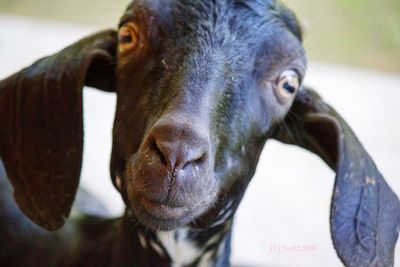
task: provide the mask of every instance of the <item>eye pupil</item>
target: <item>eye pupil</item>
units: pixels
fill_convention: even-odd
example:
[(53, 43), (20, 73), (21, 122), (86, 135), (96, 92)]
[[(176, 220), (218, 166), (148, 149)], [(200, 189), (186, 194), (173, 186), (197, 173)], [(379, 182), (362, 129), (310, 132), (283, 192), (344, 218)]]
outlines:
[(297, 89), (293, 86), (288, 83), (290, 82), (286, 82), (285, 84), (284, 82), (283, 88), (288, 92), (291, 94), (294, 94), (296, 90)]
[(124, 35), (120, 37), (120, 42), (124, 43), (128, 43), (132, 42), (132, 36), (130, 35)]

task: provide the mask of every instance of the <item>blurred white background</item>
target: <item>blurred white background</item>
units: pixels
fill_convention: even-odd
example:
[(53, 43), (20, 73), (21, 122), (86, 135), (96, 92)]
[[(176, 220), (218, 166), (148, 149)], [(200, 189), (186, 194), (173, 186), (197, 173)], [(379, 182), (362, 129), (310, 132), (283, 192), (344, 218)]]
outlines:
[[(258, 170), (247, 192), (236, 218), (233, 246), (233, 263), (245, 266), (289, 266), (293, 267), (342, 266), (335, 253), (329, 234), (329, 209), (334, 173), (317, 157), (303, 150), (270, 141), (266, 146), (260, 160)], [(337, 109), (352, 127), (375, 160), (379, 168), (396, 193), (400, 196), (400, 122), (398, 118), (400, 101), (400, 75), (393, 73), (389, 74), (378, 71), (364, 70), (324, 63), (311, 62), (307, 76), (306, 83), (315, 87), (322, 96)], [(39, 58), (54, 52), (90, 33), (99, 29), (99, 27), (57, 21), (50, 19), (36, 18), (2, 13), (0, 3), (0, 80)], [(116, 215), (121, 214), (123, 207), (121, 200), (111, 184), (109, 177), (109, 159), (111, 147), (111, 130), (115, 105), (115, 95), (88, 89), (85, 92), (85, 147), (82, 180), (82, 185), (104, 201), (110, 212)], [(105, 17), (110, 12), (115, 19), (113, 26), (117, 24), (117, 16), (122, 13), (125, 4), (112, 3), (118, 8), (112, 11), (101, 11)], [(308, 246), (311, 250), (303, 252), (283, 252), (276, 249), (284, 247)], [(396, 266), (400, 266), (400, 249), (398, 245)]]

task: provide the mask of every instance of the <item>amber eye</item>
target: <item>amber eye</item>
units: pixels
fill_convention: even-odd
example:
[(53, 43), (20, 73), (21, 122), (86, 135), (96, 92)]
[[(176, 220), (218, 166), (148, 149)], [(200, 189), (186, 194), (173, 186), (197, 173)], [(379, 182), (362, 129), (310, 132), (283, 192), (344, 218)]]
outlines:
[(274, 88), (275, 94), (277, 98), (278, 102), (282, 103), (280, 104), (285, 104), (291, 101), (295, 96), (300, 87), (300, 80), (299, 76), (296, 71), (290, 70), (285, 70), (280, 76)]
[(125, 52), (137, 48), (139, 43), (139, 34), (137, 25), (134, 23), (130, 22), (125, 24), (120, 28), (118, 33), (119, 47), (119, 51), (121, 52)]

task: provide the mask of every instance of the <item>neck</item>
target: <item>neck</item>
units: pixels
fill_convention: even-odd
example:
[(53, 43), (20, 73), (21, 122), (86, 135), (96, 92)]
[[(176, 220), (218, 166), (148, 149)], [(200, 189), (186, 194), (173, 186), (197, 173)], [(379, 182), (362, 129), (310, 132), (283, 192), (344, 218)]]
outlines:
[[(134, 227), (132, 221), (128, 219), (124, 219), (122, 223), (124, 227), (120, 227), (120, 236), (123, 240), (119, 247), (120, 253), (117, 255), (128, 255), (132, 258), (136, 259), (136, 267), (138, 258), (143, 263), (139, 266), (171, 266), (175, 267), (186, 266), (229, 266), (230, 247), (232, 224), (231, 220), (225, 223), (205, 230), (196, 230), (189, 227), (179, 228), (169, 232), (155, 231), (146, 228), (140, 225)], [(126, 262), (126, 257), (123, 257), (122, 261)], [(131, 251), (127, 251), (128, 246)], [(133, 256), (132, 253), (137, 254)]]

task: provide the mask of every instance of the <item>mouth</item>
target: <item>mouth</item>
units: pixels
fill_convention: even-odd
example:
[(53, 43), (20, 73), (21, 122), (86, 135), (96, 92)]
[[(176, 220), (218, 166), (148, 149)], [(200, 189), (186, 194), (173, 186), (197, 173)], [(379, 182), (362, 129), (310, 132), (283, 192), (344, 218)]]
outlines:
[(160, 203), (141, 195), (137, 195), (131, 202), (131, 207), (134, 214), (142, 224), (154, 230), (169, 231), (189, 224), (202, 214), (212, 205), (212, 201), (205, 201), (199, 205), (191, 206), (173, 206)]
[(178, 220), (183, 217), (184, 217), (189, 213), (190, 213), (191, 208), (189, 207), (176, 207), (158, 203), (149, 199), (145, 197), (141, 197), (139, 201), (142, 206), (146, 212), (147, 212), (152, 216), (158, 218), (162, 220)]

